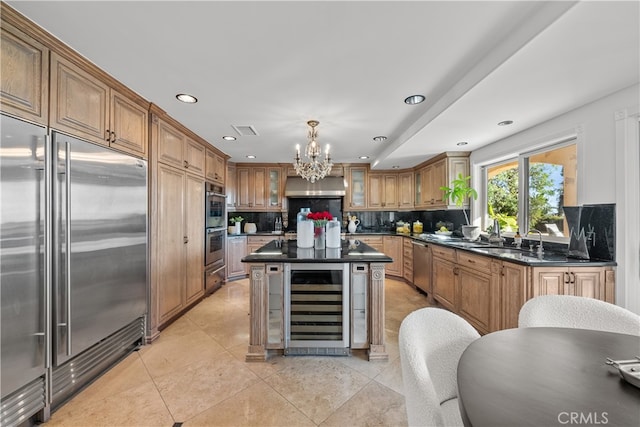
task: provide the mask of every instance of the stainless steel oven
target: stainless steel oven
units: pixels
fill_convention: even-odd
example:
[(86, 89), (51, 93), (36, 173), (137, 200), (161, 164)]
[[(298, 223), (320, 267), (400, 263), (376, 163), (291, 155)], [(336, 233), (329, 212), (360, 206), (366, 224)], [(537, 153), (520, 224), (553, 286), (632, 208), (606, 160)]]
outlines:
[(205, 240), (205, 265), (208, 270), (210, 269), (217, 268), (224, 266), (225, 262), (224, 255), (225, 255), (226, 229), (218, 229), (208, 228), (205, 232), (206, 235)]
[(226, 228), (227, 219), (226, 216), (226, 197), (224, 194), (224, 188), (208, 182), (205, 185), (206, 194), (205, 203), (205, 226), (207, 229), (216, 228)]

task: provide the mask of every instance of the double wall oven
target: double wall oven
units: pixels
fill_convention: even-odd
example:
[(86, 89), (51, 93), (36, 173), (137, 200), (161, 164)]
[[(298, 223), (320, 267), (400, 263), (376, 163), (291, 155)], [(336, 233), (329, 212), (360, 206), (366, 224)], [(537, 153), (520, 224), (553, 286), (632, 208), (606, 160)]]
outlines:
[(223, 187), (207, 182), (205, 186), (205, 290), (207, 293), (215, 291), (221, 286), (225, 276), (225, 268), (226, 222), (226, 200)]

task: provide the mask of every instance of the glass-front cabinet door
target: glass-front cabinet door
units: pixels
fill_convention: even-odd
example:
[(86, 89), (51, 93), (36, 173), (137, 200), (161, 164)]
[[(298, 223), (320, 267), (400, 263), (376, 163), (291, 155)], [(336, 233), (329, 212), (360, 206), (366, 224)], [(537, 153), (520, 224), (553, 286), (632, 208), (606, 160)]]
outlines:
[(279, 264), (266, 266), (266, 282), (268, 294), (267, 331), (267, 348), (272, 348), (279, 349), (283, 348), (284, 344), (283, 311), (284, 300), (283, 296), (284, 280), (284, 272), (283, 265)]
[(269, 168), (268, 185), (268, 204), (267, 208), (271, 210), (278, 210), (282, 208), (282, 201), (283, 197), (282, 186), (282, 180), (281, 178), (282, 174), (280, 168)]
[(366, 191), (367, 167), (349, 167), (349, 176), (347, 193), (348, 197), (348, 204), (347, 208), (351, 209), (358, 208), (367, 208)]

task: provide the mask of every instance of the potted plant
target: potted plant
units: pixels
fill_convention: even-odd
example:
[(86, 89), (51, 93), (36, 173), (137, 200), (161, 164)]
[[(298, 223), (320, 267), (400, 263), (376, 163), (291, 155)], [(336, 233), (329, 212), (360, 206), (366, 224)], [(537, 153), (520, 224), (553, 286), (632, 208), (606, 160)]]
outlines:
[(462, 226), (462, 232), (464, 237), (475, 241), (479, 236), (479, 227), (470, 225), (469, 218), (463, 206), (470, 198), (477, 199), (478, 195), (476, 190), (469, 186), (470, 176), (464, 177), (461, 172), (457, 178), (453, 180), (450, 187), (446, 186), (439, 187), (444, 192), (443, 201), (451, 200), (458, 207), (462, 208), (467, 224)]
[(230, 222), (231, 222), (235, 225), (234, 234), (240, 234), (241, 232), (241, 222), (245, 219), (241, 216), (238, 216), (230, 218)]

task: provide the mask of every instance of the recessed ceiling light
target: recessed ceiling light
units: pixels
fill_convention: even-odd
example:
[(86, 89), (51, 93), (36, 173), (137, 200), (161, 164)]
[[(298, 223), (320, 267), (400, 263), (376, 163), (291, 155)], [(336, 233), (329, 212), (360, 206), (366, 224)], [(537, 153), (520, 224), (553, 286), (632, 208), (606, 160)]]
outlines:
[(197, 98), (191, 95), (182, 93), (181, 94), (177, 94), (176, 97), (179, 101), (186, 103), (194, 103), (198, 102)]
[(359, 159), (364, 160), (369, 159), (369, 156), (360, 156)]
[(254, 159), (257, 157), (254, 155), (247, 155), (246, 158), (250, 159)]
[(235, 141), (236, 139), (236, 137), (232, 136), (223, 136), (222, 139), (228, 141)]
[(513, 124), (513, 121), (511, 120), (504, 120), (506, 121), (502, 121), (497, 124), (500, 126), (505, 126)]
[(426, 98), (422, 95), (413, 95), (406, 98), (405, 98), (404, 102), (409, 105), (415, 105), (420, 103), (424, 101), (425, 99)]
[(463, 146), (468, 145), (468, 142), (462, 141), (460, 142), (458, 142), (457, 145), (459, 146)]
[(381, 142), (386, 140), (388, 138), (385, 136), (377, 136), (373, 137), (373, 139), (375, 142)]
[(392, 168), (393, 169), (398, 169), (401, 167), (397, 165), (393, 165)]

